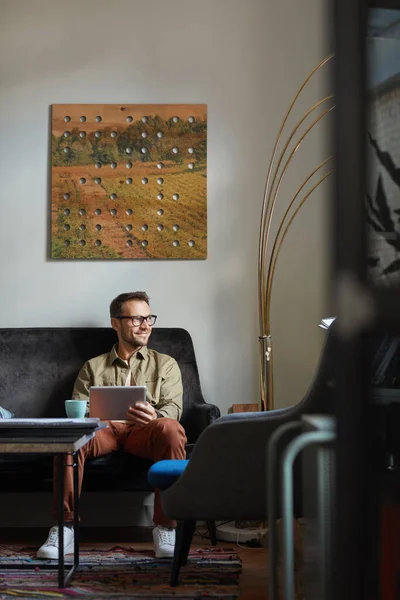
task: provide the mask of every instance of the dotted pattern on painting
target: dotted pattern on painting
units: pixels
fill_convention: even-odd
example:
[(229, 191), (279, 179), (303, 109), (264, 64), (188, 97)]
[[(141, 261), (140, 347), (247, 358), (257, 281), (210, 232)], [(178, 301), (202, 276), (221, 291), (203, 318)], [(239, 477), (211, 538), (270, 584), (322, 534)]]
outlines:
[(207, 252), (207, 105), (76, 105), (52, 105), (52, 234), (51, 257), (58, 259), (205, 259)]

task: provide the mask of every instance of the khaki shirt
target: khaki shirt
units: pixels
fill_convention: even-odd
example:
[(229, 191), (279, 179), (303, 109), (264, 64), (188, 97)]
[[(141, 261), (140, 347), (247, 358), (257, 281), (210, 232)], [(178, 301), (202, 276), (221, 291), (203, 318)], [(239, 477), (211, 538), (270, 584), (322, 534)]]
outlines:
[(176, 360), (169, 356), (144, 347), (143, 347), (130, 357), (129, 365), (117, 355), (116, 344), (110, 352), (88, 360), (81, 369), (75, 383), (72, 395), (73, 399), (89, 400), (89, 386), (124, 386), (130, 370), (135, 384), (139, 386), (146, 386), (146, 400), (155, 407), (160, 417), (166, 417), (179, 420), (182, 413), (182, 405), (183, 391), (181, 373)]

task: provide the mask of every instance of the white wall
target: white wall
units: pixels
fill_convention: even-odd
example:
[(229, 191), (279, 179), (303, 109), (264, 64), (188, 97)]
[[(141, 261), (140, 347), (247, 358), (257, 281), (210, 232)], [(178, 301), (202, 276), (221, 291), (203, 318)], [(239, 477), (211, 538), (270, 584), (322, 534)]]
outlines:
[[(267, 166), (274, 138), (285, 109), (299, 84), (326, 52), (323, 0), (200, 0), (0, 0), (0, 211), (0, 265), (1, 281), (0, 326), (107, 326), (109, 300), (125, 290), (144, 289), (149, 293), (159, 326), (182, 326), (193, 335), (205, 397), (226, 412), (233, 402), (250, 402), (258, 399), (257, 257), (259, 222)], [(48, 258), (49, 226), (49, 106), (54, 103), (208, 103), (209, 122), (208, 187), (208, 259), (204, 261), (53, 261)], [(297, 221), (284, 247), (274, 287), (273, 322), (274, 331), (277, 405), (285, 405), (298, 400), (311, 379), (323, 337), (317, 322), (326, 313), (323, 270), (326, 266), (325, 193), (312, 199)], [(305, 154), (313, 166), (322, 154), (322, 133)], [(305, 171), (305, 162), (298, 161), (288, 179), (293, 186)]]

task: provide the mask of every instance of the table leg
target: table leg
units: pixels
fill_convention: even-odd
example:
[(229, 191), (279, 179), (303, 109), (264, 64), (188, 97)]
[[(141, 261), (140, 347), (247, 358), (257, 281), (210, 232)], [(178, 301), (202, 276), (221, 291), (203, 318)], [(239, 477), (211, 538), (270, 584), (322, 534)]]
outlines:
[(64, 465), (65, 455), (61, 454), (57, 455), (58, 483), (58, 519), (59, 537), (58, 568), (58, 587), (63, 588), (67, 587), (74, 573), (76, 567), (79, 563), (79, 509), (78, 486), (78, 478), (76, 453), (71, 453), (72, 462), (74, 485), (74, 562), (70, 570), (65, 575), (64, 539), (64, 470), (71, 467), (68, 463)]
[[(64, 561), (64, 551), (62, 554), (63, 558), (62, 577), (59, 569), (59, 583), (61, 577), (63, 584), (58, 587), (68, 587), (76, 568), (79, 563), (79, 509), (78, 486), (78, 479), (77, 462), (76, 451), (67, 456), (71, 456), (72, 464), (67, 464), (64, 468), (73, 468), (74, 506), (74, 520), (73, 524), (74, 530), (74, 561), (72, 566), (69, 570), (67, 574), (65, 574)], [(62, 511), (62, 524), (64, 528), (64, 516)], [(60, 539), (60, 547), (63, 548), (61, 545), (61, 536)], [(63, 498), (61, 502), (63, 509)], [(63, 493), (64, 491), (64, 485), (63, 487)]]
[(58, 481), (58, 519), (59, 541), (58, 564), (58, 584), (59, 588), (64, 588), (64, 582), (65, 578), (64, 575), (64, 510), (63, 506), (64, 502), (64, 467), (64, 458), (64, 454), (58, 454), (57, 457)]
[(79, 495), (78, 469), (77, 460), (77, 453), (73, 453), (73, 464), (74, 486), (74, 564), (76, 568), (79, 564), (79, 550), (80, 534), (79, 503), (80, 502)]

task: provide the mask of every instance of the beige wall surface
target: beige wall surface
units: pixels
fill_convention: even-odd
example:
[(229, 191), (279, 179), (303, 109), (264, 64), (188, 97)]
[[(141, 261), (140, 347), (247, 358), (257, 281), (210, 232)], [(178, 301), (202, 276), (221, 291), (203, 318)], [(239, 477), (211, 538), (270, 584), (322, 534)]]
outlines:
[[(1, 280), (0, 327), (49, 326), (107, 326), (109, 301), (120, 292), (142, 288), (149, 293), (160, 327), (178, 326), (188, 329), (193, 336), (205, 398), (226, 412), (233, 403), (254, 402), (259, 398), (258, 365), (257, 268), (259, 222), (267, 167), (275, 136), (287, 105), (305, 76), (327, 52), (324, 0), (200, 0), (68, 0), (0, 0), (0, 207), (0, 264)], [(204, 261), (55, 261), (48, 258), (50, 209), (49, 180), (50, 105), (54, 103), (208, 103), (208, 258)], [(296, 221), (282, 251), (274, 283), (272, 320), (275, 343), (275, 375), (276, 403), (281, 407), (298, 401), (310, 383), (325, 334), (318, 328), (319, 318), (326, 316), (327, 224), (328, 185), (311, 199)], [(282, 196), (295, 189), (313, 166), (326, 155), (327, 133), (321, 127), (290, 169)], [(319, 80), (306, 91), (305, 104), (319, 96), (327, 85)]]

